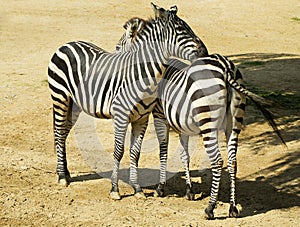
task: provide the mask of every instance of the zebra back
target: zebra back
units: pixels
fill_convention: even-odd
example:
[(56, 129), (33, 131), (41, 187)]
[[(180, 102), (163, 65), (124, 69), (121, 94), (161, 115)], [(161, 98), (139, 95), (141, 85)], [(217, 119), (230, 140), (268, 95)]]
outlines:
[[(231, 104), (236, 105), (231, 99), (231, 93), (236, 92), (244, 95), (250, 99), (259, 108), (263, 115), (274, 131), (279, 137), (282, 144), (286, 145), (284, 140), (274, 120), (272, 113), (268, 109), (268, 107), (272, 106), (272, 102), (263, 98), (248, 90), (244, 87), (242, 75), (240, 71), (234, 64), (234, 63), (224, 56), (217, 54), (213, 54), (206, 57), (199, 58), (195, 61), (190, 66), (176, 59), (172, 59), (168, 61), (168, 66), (164, 74), (164, 79), (168, 81), (173, 77), (184, 77), (182, 72), (188, 73), (188, 69), (198, 64), (208, 65), (212, 65), (217, 68), (219, 68), (223, 71), (222, 78), (226, 83), (228, 87), (227, 90), (227, 99), (228, 101), (227, 106)], [(160, 86), (160, 93), (162, 93), (165, 88), (166, 81), (163, 80)], [(242, 113), (236, 116), (231, 116), (238, 118), (243, 117), (243, 113)], [(244, 106), (240, 106), (240, 107), (244, 113)]]

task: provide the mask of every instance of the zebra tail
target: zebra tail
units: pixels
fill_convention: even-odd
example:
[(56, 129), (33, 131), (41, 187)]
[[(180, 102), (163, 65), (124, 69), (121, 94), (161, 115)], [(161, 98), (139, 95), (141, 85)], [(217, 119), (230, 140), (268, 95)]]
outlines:
[(232, 75), (232, 71), (227, 74), (227, 81), (230, 85), (232, 87), (239, 92), (247, 96), (257, 107), (262, 113), (264, 117), (265, 117), (269, 124), (280, 139), (281, 143), (287, 148), (286, 142), (284, 140), (274, 120), (272, 112), (267, 108), (270, 107), (274, 104), (270, 101), (264, 98), (259, 96), (252, 92), (248, 90), (238, 83)]
[(269, 101), (251, 92), (249, 92), (245, 95), (250, 98), (253, 103), (258, 107), (268, 122), (271, 127), (272, 127), (274, 131), (280, 139), (281, 142), (286, 148), (287, 146), (277, 126), (275, 122), (272, 114), (265, 106), (265, 105)]

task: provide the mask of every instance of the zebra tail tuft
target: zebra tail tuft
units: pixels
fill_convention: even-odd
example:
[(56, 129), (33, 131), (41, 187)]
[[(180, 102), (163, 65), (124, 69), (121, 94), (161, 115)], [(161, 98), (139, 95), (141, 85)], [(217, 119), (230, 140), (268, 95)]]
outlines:
[(254, 103), (254, 100), (259, 103), (259, 104), (265, 108), (267, 108), (271, 107), (275, 105), (273, 101), (269, 100), (266, 99), (246, 89), (245, 88), (246, 92), (245, 93), (247, 97), (249, 97)]
[(274, 120), (273, 115), (271, 111), (267, 109), (271, 104), (273, 103), (268, 100), (264, 99), (264, 98), (257, 95), (249, 91), (247, 91), (246, 96), (248, 96), (258, 108), (262, 113), (268, 122), (280, 139), (281, 143), (287, 148), (287, 146), (276, 124)]

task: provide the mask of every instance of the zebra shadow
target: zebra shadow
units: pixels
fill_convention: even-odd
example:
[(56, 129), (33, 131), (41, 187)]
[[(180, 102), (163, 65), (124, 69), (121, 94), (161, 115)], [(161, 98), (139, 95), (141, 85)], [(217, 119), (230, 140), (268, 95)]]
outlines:
[[(167, 181), (165, 190), (166, 196), (179, 197), (184, 197), (185, 195), (186, 183), (184, 175), (184, 172), (173, 172), (167, 171)], [(159, 175), (160, 171), (159, 169), (139, 168), (138, 171), (139, 183), (143, 189), (149, 190), (153, 192), (145, 193), (148, 198), (154, 196), (154, 190), (157, 188), (159, 181)], [(75, 176), (72, 176), (70, 183), (75, 182), (80, 182), (96, 180), (103, 179), (110, 179), (113, 171), (106, 171), (104, 172), (93, 172)], [(129, 169), (123, 168), (119, 170), (119, 180), (124, 183), (129, 184)], [(199, 183), (193, 182), (193, 187), (199, 195), (201, 192), (201, 186)], [(195, 171), (191, 171), (191, 177), (196, 177)], [(133, 196), (133, 190), (132, 193)]]
[[(139, 182), (142, 188), (147, 189), (153, 189), (153, 190), (158, 186), (160, 169), (140, 168), (138, 168), (138, 172)], [(108, 170), (110, 171), (99, 171), (71, 177), (71, 183), (74, 182), (79, 182), (95, 180), (104, 179), (110, 179), (112, 174), (112, 170)], [(120, 168), (118, 174), (119, 172), (119, 180), (125, 183), (129, 184), (129, 168)], [(167, 177), (171, 179), (175, 179), (179, 178), (175, 176), (180, 176), (181, 174), (177, 172), (172, 172), (168, 171), (167, 173)], [(182, 179), (179, 185), (185, 185), (185, 180)]]
[[(237, 203), (241, 204), (242, 208), (241, 217), (253, 216), (277, 209), (286, 209), (299, 206), (300, 202), (300, 197), (299, 192), (300, 184), (299, 179), (300, 167), (299, 163), (300, 159), (300, 152), (296, 151), (285, 155), (278, 160), (277, 159), (275, 164), (243, 178), (237, 178), (236, 185)], [(210, 168), (202, 170), (191, 170), (191, 177), (193, 181), (193, 190), (196, 196), (196, 200), (200, 202), (203, 199), (209, 197), (212, 177)], [(176, 197), (184, 197), (186, 185), (184, 172), (167, 172), (168, 178), (165, 191), (167, 196)], [(138, 171), (142, 189), (154, 190), (145, 194), (148, 198), (152, 196), (159, 180), (159, 169), (140, 168)], [(226, 168), (223, 168), (220, 186), (219, 196), (218, 200), (224, 203), (229, 203), (229, 198), (230, 187), (229, 180), (229, 176)], [(107, 172), (91, 173), (85, 174), (73, 177), (71, 182), (79, 182), (84, 181), (97, 180), (105, 178), (109, 179), (111, 175), (112, 171), (105, 171)], [(129, 173), (129, 169), (120, 169), (119, 176), (123, 182), (128, 183)], [(285, 169), (277, 174), (273, 174), (278, 169)], [(195, 181), (196, 178), (201, 178), (201, 181)]]
[[(139, 168), (138, 171), (139, 183), (143, 189), (147, 189), (147, 192), (145, 192), (146, 197), (154, 197), (154, 192), (158, 185), (159, 179), (159, 175), (160, 171), (159, 169)], [(184, 178), (182, 178), (183, 174), (182, 172), (169, 172), (168, 170), (167, 175), (166, 194), (167, 196), (184, 197), (185, 195), (185, 187), (186, 183)], [(75, 182), (80, 182), (96, 180), (103, 179), (110, 179), (112, 174), (112, 170), (110, 171), (98, 172), (94, 172), (75, 176), (71, 177), (70, 183)], [(119, 180), (124, 183), (129, 184), (129, 168), (123, 168), (119, 170)], [(123, 195), (121, 196), (122, 198), (134, 195), (133, 189), (131, 194)], [(194, 186), (198, 188), (200, 186), (195, 183)]]

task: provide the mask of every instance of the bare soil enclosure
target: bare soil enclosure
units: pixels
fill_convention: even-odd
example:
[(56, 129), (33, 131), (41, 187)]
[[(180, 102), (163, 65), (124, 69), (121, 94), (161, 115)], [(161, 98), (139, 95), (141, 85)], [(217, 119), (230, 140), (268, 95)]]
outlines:
[[(73, 179), (69, 187), (63, 188), (56, 183), (56, 157), (53, 146), (52, 119), (52, 105), (47, 83), (47, 67), (51, 56), (57, 48), (68, 41), (81, 40), (92, 42), (109, 51), (113, 51), (116, 43), (124, 32), (123, 25), (129, 18), (136, 16), (146, 19), (153, 15), (149, 1), (101, 1), (57, 1), (12, 0), (2, 2), (0, 12), (0, 50), (1, 54), (0, 73), (0, 226), (39, 226), (43, 225), (56, 226), (233, 226), (298, 226), (300, 222), (300, 48), (300, 3), (296, 0), (263, 1), (259, 0), (241, 1), (236, 0), (224, 1), (219, 0), (163, 1), (159, 0), (153, 3), (168, 9), (173, 3), (179, 7), (178, 15), (187, 22), (206, 45), (211, 53), (218, 53), (228, 56), (240, 66), (248, 89), (275, 101), (277, 105), (272, 108), (289, 149), (284, 149), (258, 110), (249, 102), (246, 112), (245, 125), (240, 137), (238, 160), (237, 199), (242, 209), (241, 216), (236, 219), (227, 218), (229, 207), (229, 187), (227, 170), (225, 164), (221, 183), (219, 203), (215, 211), (216, 220), (208, 221), (203, 218), (203, 211), (208, 202), (211, 179), (209, 165), (200, 140), (193, 140), (191, 169), (196, 193), (196, 201), (189, 201), (184, 198), (185, 180), (180, 161), (175, 152), (178, 146), (178, 136), (172, 132), (170, 147), (170, 163), (174, 165), (170, 170), (166, 198), (153, 198), (154, 185), (146, 185), (144, 189), (147, 196), (147, 200), (138, 200), (134, 197), (132, 188), (124, 182), (120, 186), (122, 200), (113, 202), (108, 195), (111, 186), (108, 172), (98, 175), (94, 170), (99, 167), (90, 162), (96, 159), (89, 157), (96, 152), (80, 149), (77, 137), (73, 130), (68, 140), (67, 147), (69, 166)], [(152, 124), (150, 124), (141, 156), (139, 173), (142, 182), (144, 176), (158, 176), (158, 150)], [(113, 149), (111, 121), (93, 121), (95, 127), (106, 153), (106, 157), (96, 154), (97, 165), (110, 156)], [(127, 150), (122, 162), (125, 182), (129, 159)], [(226, 164), (225, 144), (222, 144), (222, 150)]]

